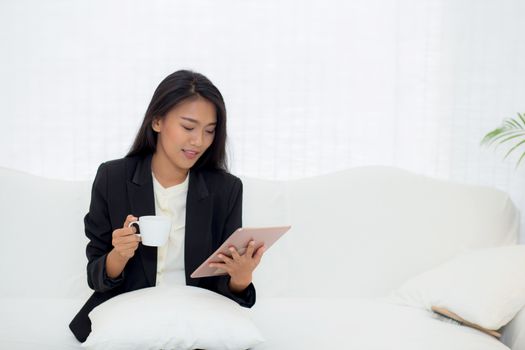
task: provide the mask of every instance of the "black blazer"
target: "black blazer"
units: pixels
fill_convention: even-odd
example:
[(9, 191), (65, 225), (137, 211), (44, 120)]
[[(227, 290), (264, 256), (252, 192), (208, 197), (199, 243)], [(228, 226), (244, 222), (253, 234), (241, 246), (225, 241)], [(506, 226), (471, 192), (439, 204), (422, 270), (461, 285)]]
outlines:
[[(100, 165), (93, 184), (89, 211), (84, 219), (86, 235), (90, 240), (86, 247), (87, 263), (87, 283), (95, 291), (71, 322), (69, 326), (76, 338), (81, 342), (85, 341), (91, 330), (91, 324), (88, 315), (91, 310), (105, 301), (119, 294), (147, 287), (156, 286), (157, 248), (139, 244), (134, 256), (127, 263), (122, 274), (115, 279), (111, 279), (106, 275), (105, 262), (107, 255), (112, 249), (112, 231), (121, 228), (128, 214), (136, 216), (155, 215), (153, 184), (151, 172), (151, 155), (142, 157), (138, 156), (109, 161)], [(227, 237), (242, 225), (242, 182), (236, 177), (225, 172), (209, 170), (197, 171), (190, 170), (187, 196), (184, 256), (186, 280), (187, 285), (202, 287), (219, 293), (246, 307), (254, 306), (256, 296), (253, 284), (240, 294), (232, 293), (228, 287), (229, 276), (210, 277), (193, 279), (188, 276), (209, 256), (214, 252)]]

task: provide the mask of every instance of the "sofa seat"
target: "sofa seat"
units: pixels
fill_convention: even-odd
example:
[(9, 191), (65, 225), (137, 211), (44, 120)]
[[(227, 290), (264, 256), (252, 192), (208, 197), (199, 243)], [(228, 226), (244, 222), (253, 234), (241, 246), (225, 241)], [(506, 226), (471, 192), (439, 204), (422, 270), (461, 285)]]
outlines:
[(255, 350), (296, 349), (339, 349), (384, 350), (394, 349), (413, 350), (436, 350), (451, 349), (474, 350), (508, 350), (509, 348), (495, 338), (474, 329), (438, 320), (431, 312), (422, 309), (392, 304), (385, 298), (265, 298), (259, 300), (251, 311), (253, 320), (266, 338), (266, 342), (256, 347)]
[[(335, 349), (386, 350), (391, 349), (418, 350), (422, 349), (431, 350), (453, 349), (472, 350), (508, 350), (509, 348), (494, 338), (473, 329), (437, 320), (425, 310), (388, 303), (388, 298), (297, 298), (268, 297), (260, 298), (252, 309), (246, 309), (266, 339), (266, 342), (258, 346), (253, 350)], [(3, 320), (0, 332), (0, 349), (78, 350), (83, 349), (70, 332), (67, 326), (72, 316), (81, 307), (84, 300), (80, 299), (54, 298), (2, 298), (0, 302)]]
[(82, 306), (85, 300), (80, 298), (27, 298), (0, 298), (1, 325), (0, 330), (0, 349), (31, 350), (35, 349), (42, 350), (68, 350), (81, 349), (80, 343), (75, 338), (68, 327), (70, 320)]

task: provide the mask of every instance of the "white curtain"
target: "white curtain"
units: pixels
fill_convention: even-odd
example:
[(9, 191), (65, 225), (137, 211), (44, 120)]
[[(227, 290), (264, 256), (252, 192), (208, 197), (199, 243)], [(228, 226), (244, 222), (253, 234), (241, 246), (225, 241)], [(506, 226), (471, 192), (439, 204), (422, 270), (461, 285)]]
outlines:
[(0, 165), (44, 176), (74, 180), (91, 179), (99, 163), (126, 155), (156, 86), (167, 74), (185, 67), (205, 74), (223, 91), (228, 111), (230, 169), (235, 174), (274, 179), (300, 178), (357, 166), (376, 164), (396, 166), (427, 175), (469, 184), (492, 186), (508, 192), (522, 211), (525, 207), (525, 170), (513, 170), (517, 156), (502, 162), (505, 147), (496, 152), (479, 146), (480, 139), (504, 119), (525, 111), (525, 26), (525, 2), (518, 0), (419, 0), (285, 1), (281, 0), (115, 1), (5, 0), (0, 3), (0, 98), (2, 134), (0, 141)]

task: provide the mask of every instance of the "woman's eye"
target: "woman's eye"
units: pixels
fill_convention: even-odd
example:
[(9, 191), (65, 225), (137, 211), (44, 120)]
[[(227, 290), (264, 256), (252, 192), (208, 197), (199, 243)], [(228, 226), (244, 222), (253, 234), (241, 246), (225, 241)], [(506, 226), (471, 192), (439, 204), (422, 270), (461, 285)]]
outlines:
[(215, 133), (215, 129), (211, 130), (206, 130), (206, 132), (210, 134), (214, 134)]
[(190, 131), (194, 129), (190, 127), (183, 126), (184, 129)]

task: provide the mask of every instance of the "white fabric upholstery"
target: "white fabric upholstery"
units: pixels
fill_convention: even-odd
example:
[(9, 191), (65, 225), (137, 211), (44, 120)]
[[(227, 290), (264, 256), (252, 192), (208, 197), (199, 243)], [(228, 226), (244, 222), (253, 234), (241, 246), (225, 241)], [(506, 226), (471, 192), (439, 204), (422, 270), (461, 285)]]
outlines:
[[(271, 335), (266, 342), (253, 348), (258, 350), (288, 349), (292, 350), (313, 349), (405, 350), (441, 350), (450, 349), (473, 350), (503, 350), (508, 348), (496, 339), (476, 330), (447, 323), (436, 319), (432, 314), (420, 309), (399, 306), (387, 303), (380, 299), (362, 298), (266, 298), (259, 301), (254, 307), (253, 318), (263, 334)], [(275, 322), (269, 315), (278, 315), (279, 322)]]
[(462, 254), (433, 269), (408, 280), (398, 289), (392, 292), (392, 301), (405, 305), (423, 308), (430, 311), (432, 307), (438, 307), (452, 312), (464, 320), (490, 330), (497, 330), (512, 320), (520, 310), (525, 307), (525, 245), (510, 245), (512, 246), (484, 248)]
[[(89, 289), (87, 285), (85, 248), (88, 241), (84, 234), (83, 216), (87, 213), (90, 199), (91, 183), (64, 181), (46, 179), (11, 170), (0, 168), (0, 211), (2, 219), (2, 232), (3, 244), (0, 244), (0, 272), (3, 278), (0, 284), (0, 297), (70, 297), (89, 296)], [(16, 264), (16, 270), (12, 267)]]
[[(385, 296), (408, 279), (443, 262), (468, 249), (516, 244), (518, 235), (519, 213), (506, 194), (494, 189), (462, 185), (428, 178), (395, 168), (373, 166), (351, 169), (323, 176), (291, 181), (272, 181), (244, 178), (244, 227), (291, 224), (293, 228), (267, 252), (254, 276), (259, 300), (252, 312), (269, 344), (278, 344), (277, 348), (294, 348), (294, 334), (310, 335), (299, 330), (308, 325), (300, 321), (301, 313), (281, 318), (278, 312), (287, 312), (284, 305), (306, 310), (312, 305), (325, 311), (330, 300), (343, 300), (344, 305), (350, 305), (352, 298)], [(2, 216), (2, 243), (0, 247), (0, 274), (4, 277), (0, 286), (0, 305), (16, 305), (21, 309), (8, 314), (0, 313), (0, 329), (10, 329), (9, 344), (0, 335), (0, 348), (10, 348), (14, 334), (34, 334), (33, 344), (46, 345), (43, 333), (31, 328), (31, 319), (41, 320), (48, 316), (40, 315), (55, 303), (69, 309), (60, 311), (64, 317), (49, 319), (45, 327), (61, 330), (65, 350), (71, 348), (71, 336), (67, 330), (67, 324), (90, 293), (85, 276), (85, 243), (83, 219), (89, 204), (91, 181), (71, 182), (45, 179), (0, 167), (0, 212)], [(337, 321), (342, 324), (347, 321), (353, 307), (348, 306), (348, 312), (339, 314)], [(330, 342), (330, 332), (321, 330), (315, 339)], [(368, 335), (389, 331), (376, 326)], [(507, 340), (517, 341), (519, 334), (505, 334)], [(503, 349), (501, 342), (492, 347), (479, 347), (479, 349)], [(278, 333), (290, 328), (292, 336), (286, 337)], [(520, 329), (525, 327), (511, 323), (509, 329)], [(23, 317), (27, 322), (13, 322), (16, 317)], [(319, 343), (311, 341), (311, 349), (319, 348)], [(41, 310), (35, 300), (47, 305)], [(350, 328), (345, 330), (350, 338), (354, 332)], [(377, 309), (374, 317), (383, 317)], [(61, 349), (54, 340), (53, 349)], [(75, 302), (61, 303), (69, 299), (74, 298)], [(17, 323), (24, 329), (13, 329)], [(299, 300), (318, 300), (312, 303)]]
[(166, 286), (161, 285), (121, 294), (99, 305), (89, 313), (92, 331), (87, 339), (82, 345), (86, 350), (119, 350), (170, 349), (175, 350), (198, 349), (231, 350), (252, 348), (265, 340), (250, 318), (249, 311), (233, 301), (207, 289), (184, 285)]
[(525, 307), (515, 316), (514, 320), (507, 325), (503, 334), (502, 342), (509, 346), (513, 350), (525, 350)]
[[(409, 278), (431, 268), (468, 249), (516, 244), (519, 227), (519, 213), (506, 194), (490, 188), (467, 186), (433, 179), (391, 167), (362, 167), (308, 179), (285, 182), (245, 181), (244, 226), (280, 224), (292, 224), (292, 230), (268, 252), (256, 274), (259, 295), (280, 296), (383, 296)], [(323, 283), (311, 283), (317, 280), (329, 281), (330, 289)]]

